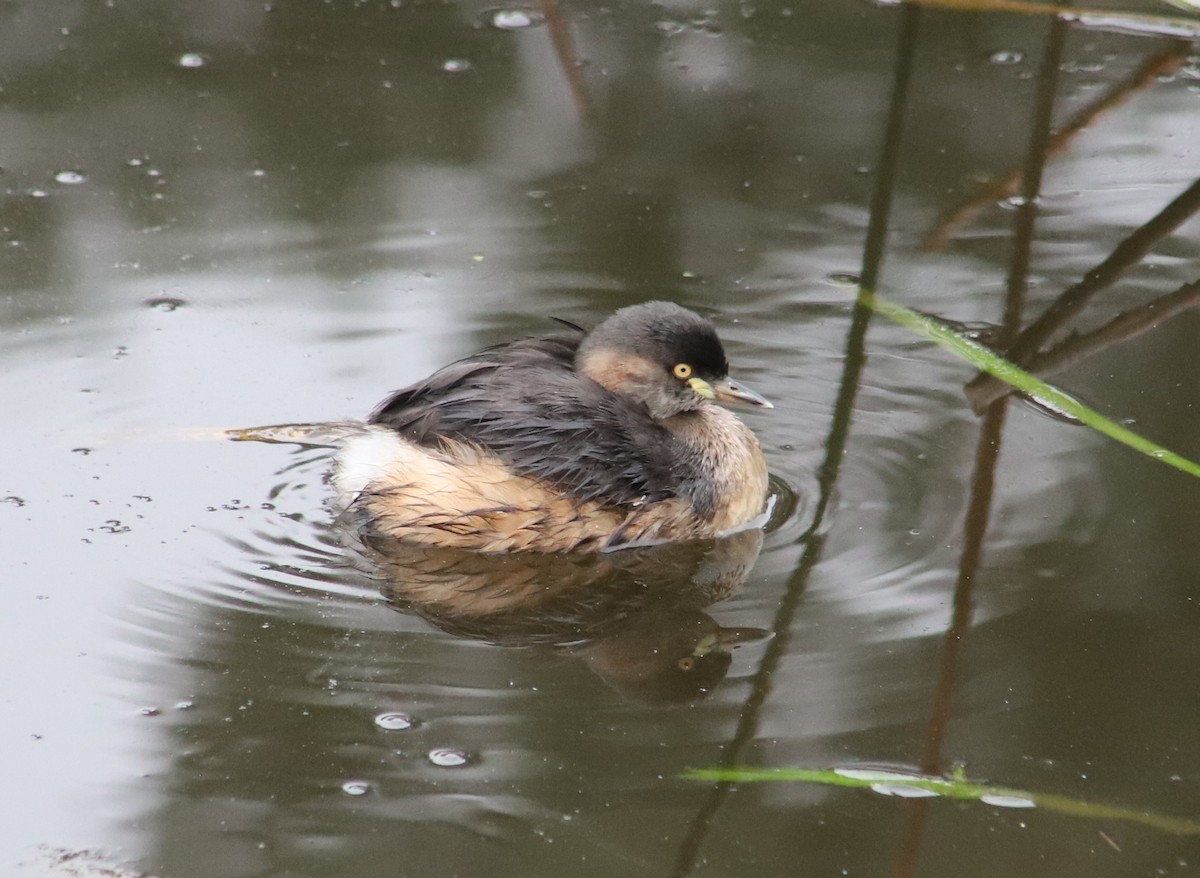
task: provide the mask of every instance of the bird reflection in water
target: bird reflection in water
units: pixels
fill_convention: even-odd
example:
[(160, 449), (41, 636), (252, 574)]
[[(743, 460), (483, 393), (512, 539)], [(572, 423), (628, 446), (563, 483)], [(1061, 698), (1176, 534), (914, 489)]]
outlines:
[(667, 704), (697, 700), (710, 694), (729, 671), (732, 648), (769, 636), (762, 628), (723, 627), (703, 610), (737, 591), (757, 558), (764, 534), (756, 528), (711, 541), (663, 545), (612, 553), (482, 555), (469, 551), (417, 546), (393, 539), (365, 537), (355, 528), (350, 528), (358, 536), (359, 552), (383, 580), (382, 592), (393, 609), (421, 617), (444, 632), (504, 646), (542, 646), (575, 656), (624, 697), (646, 704)]

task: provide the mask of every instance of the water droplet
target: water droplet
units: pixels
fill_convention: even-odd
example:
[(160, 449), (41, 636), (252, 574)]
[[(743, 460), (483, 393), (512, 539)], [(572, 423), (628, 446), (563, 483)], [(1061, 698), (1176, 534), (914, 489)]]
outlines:
[(267, 172), (263, 169), (257, 168), (253, 169), (251, 173), (253, 177), (260, 178), (265, 177)]
[(145, 300), (143, 304), (158, 311), (172, 312), (182, 307), (188, 303), (185, 300), (178, 298), (162, 296), (164, 297), (155, 297)]
[(470, 761), (469, 754), (465, 751), (453, 748), (436, 748), (428, 752), (427, 757), (432, 764), (442, 767), (457, 767), (465, 765)]
[(886, 784), (880, 783), (871, 785), (872, 790), (883, 795), (893, 796), (903, 798), (923, 798), (938, 797), (939, 793), (933, 790), (901, 784)]
[(542, 24), (543, 18), (539, 12), (529, 9), (516, 7), (512, 8), (491, 10), (483, 14), (482, 20), (493, 27), (506, 30), (514, 30), (527, 28)]
[(19, 507), (25, 506), (27, 502), (25, 499), (15, 495), (11, 495), (3, 498), (1, 502)]
[(77, 447), (72, 449), (71, 448), (71, 452), (85, 456), (92, 453), (92, 449), (87, 447)]
[(48, 193), (46, 190), (40, 189), (34, 189), (29, 191), (29, 195), (34, 198), (43, 198), (47, 197)]
[(889, 782), (901, 782), (905, 780), (922, 779), (919, 775), (891, 769), (868, 767), (859, 768), (852, 766), (835, 768), (833, 773), (848, 778), (858, 780), (884, 783)]
[(160, 709), (156, 707), (145, 707), (140, 709), (139, 714), (148, 717), (156, 717), (161, 715)]
[(366, 781), (356, 780), (344, 782), (341, 787), (342, 791), (348, 795), (355, 796), (362, 796), (369, 792), (371, 788), (370, 783)]
[(988, 59), (990, 63), (1000, 65), (1015, 65), (1023, 62), (1024, 56), (1022, 52), (1014, 50), (1001, 50), (991, 54)]
[(175, 703), (173, 706), (175, 710), (188, 710), (194, 708), (194, 702), (190, 700), (184, 700)]
[(456, 73), (467, 71), (472, 67), (471, 62), (465, 59), (454, 58), (443, 61), (442, 68), (445, 72)]
[(145, 164), (146, 159), (142, 157), (135, 157), (127, 160), (126, 165), (130, 167), (140, 167)]
[(72, 185), (84, 183), (87, 179), (85, 175), (79, 171), (69, 170), (64, 170), (55, 174), (54, 179), (61, 184)]
[(191, 69), (203, 67), (208, 62), (208, 58), (204, 54), (188, 52), (180, 55), (176, 62), (179, 67)]
[(379, 728), (390, 731), (399, 730), (405, 730), (413, 727), (414, 722), (410, 716), (404, 713), (398, 712), (389, 712), (378, 715), (374, 718), (374, 722)]
[(980, 797), (980, 802), (998, 807), (1013, 808), (1032, 808), (1036, 807), (1036, 802), (1028, 797), (1012, 795), (994, 794), (985, 794)]

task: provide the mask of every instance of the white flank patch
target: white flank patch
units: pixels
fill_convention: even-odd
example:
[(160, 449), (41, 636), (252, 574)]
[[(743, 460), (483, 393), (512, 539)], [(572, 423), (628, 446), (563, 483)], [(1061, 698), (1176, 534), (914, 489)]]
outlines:
[(333, 483), (343, 504), (349, 504), (372, 482), (377, 480), (388, 468), (392, 467), (407, 454), (409, 446), (395, 431), (387, 428), (372, 428), (358, 436), (348, 439), (337, 455), (333, 476)]

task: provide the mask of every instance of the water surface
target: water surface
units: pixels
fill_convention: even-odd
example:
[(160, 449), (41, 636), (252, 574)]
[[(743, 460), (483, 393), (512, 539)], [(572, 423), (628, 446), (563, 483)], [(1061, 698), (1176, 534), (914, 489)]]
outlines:
[[(909, 803), (856, 790), (783, 783), (729, 787), (679, 779), (685, 768), (728, 763), (773, 767), (893, 765), (1183, 817), (1200, 817), (1197, 486), (1193, 478), (1018, 402), (982, 421), (962, 394), (971, 370), (900, 327), (855, 313), (845, 278), (866, 276), (895, 301), (969, 325), (1002, 325), (1007, 301), (1025, 325), (1200, 178), (1200, 69), (1194, 46), (1154, 36), (1057, 25), (1043, 16), (821, 3), (510, 8), (464, 3), (42, 3), (0, 12), (3, 154), (0, 158), (0, 399), (9, 437), (0, 479), (0, 538), (7, 572), (1, 753), (9, 791), (0, 858), (41, 875), (60, 850), (159, 876), (361, 875), (1180, 874), (1200, 860), (1198, 840), (1126, 821), (962, 802)], [(782, 502), (745, 580), (693, 554), (675, 561), (653, 591), (612, 578), (521, 616), (506, 606), (464, 616), (415, 604), (364, 566), (330, 522), (323, 450), (226, 441), (227, 428), (360, 417), (388, 392), (479, 346), (552, 328), (548, 314), (592, 325), (619, 305), (668, 297), (714, 318), (738, 375), (777, 405), (745, 416), (762, 440)], [(1066, 390), (1181, 454), (1200, 459), (1194, 309), (1052, 376)], [(1090, 328), (1198, 280), (1200, 225), (1184, 216), (1061, 331)], [(647, 683), (648, 654), (721, 631), (736, 632), (698, 685)], [(1009, 194), (985, 196), (961, 223), (938, 225), (993, 179), (1025, 167), (1042, 173), (1034, 213)], [(1027, 159), (1043, 106), (1058, 129), (1091, 105), (1100, 110), (1044, 164)], [(1126, 89), (1141, 65), (1160, 52), (1165, 61)]]

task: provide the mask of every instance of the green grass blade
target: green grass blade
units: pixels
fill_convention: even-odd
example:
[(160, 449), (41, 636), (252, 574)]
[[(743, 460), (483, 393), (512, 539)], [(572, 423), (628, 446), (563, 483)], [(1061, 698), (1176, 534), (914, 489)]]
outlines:
[(1076, 817), (1133, 822), (1176, 835), (1200, 835), (1200, 821), (1131, 808), (1081, 800), (1059, 795), (1038, 793), (974, 783), (961, 779), (947, 779), (892, 770), (864, 769), (827, 769), (730, 767), (693, 769), (682, 774), (684, 779), (702, 781), (736, 783), (775, 781), (812, 783), (830, 786), (872, 790), (876, 792), (907, 797), (923, 794), (943, 798), (980, 802), (999, 807), (1040, 809)]
[(936, 319), (922, 314), (882, 298), (870, 291), (860, 289), (859, 300), (878, 313), (905, 327), (920, 333), (977, 368), (992, 375), (1054, 410), (1062, 412), (1106, 436), (1156, 460), (1196, 477), (1200, 477), (1200, 464), (1179, 455), (1105, 417), (1067, 394), (999, 356), (985, 346), (958, 333)]

